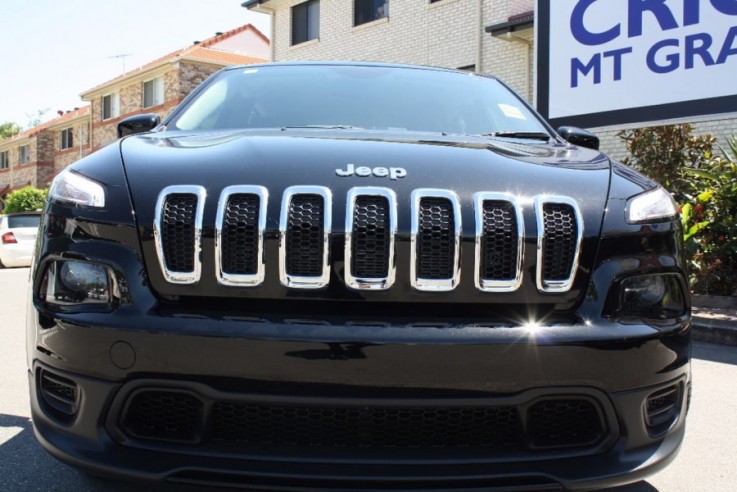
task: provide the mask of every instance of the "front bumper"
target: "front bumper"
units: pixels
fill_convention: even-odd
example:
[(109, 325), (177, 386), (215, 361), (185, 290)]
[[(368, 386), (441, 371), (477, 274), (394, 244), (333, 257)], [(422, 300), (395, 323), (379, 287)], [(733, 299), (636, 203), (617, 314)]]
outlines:
[[(38, 439), (49, 452), (66, 462), (102, 474), (128, 478), (280, 489), (516, 489), (520, 490), (601, 488), (636, 481), (672, 461), (683, 437), (689, 385), (690, 328), (688, 319), (668, 327), (616, 324), (532, 327), (418, 326), (317, 324), (303, 320), (283, 322), (205, 317), (151, 316), (136, 320), (97, 314), (69, 314), (37, 323), (30, 376), (33, 418)], [(540, 401), (574, 397), (590, 401), (596, 408), (604, 430), (593, 442), (538, 449), (526, 442), (510, 450), (459, 445), (438, 447), (409, 440), (398, 446), (311, 446), (304, 443), (260, 446), (241, 442), (211, 443), (213, 406), (221, 401), (285, 406), (358, 409), (361, 416), (370, 408), (461, 408), (514, 407), (524, 413)], [(202, 420), (194, 438), (175, 439), (141, 438), (124, 422), (134, 394), (144, 390), (189, 394), (202, 403)], [(41, 368), (74, 383), (78, 389), (78, 410), (66, 419), (50, 411), (37, 387)], [(647, 398), (663, 390), (678, 387), (677, 411), (665, 427), (649, 428), (645, 417)], [(101, 326), (100, 319), (117, 319), (121, 326)], [(343, 427), (347, 433), (361, 422)]]

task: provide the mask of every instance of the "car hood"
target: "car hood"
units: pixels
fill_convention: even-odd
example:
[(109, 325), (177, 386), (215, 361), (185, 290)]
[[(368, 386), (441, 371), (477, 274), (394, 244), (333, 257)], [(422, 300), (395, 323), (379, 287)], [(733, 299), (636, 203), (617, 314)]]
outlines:
[[(400, 204), (408, 202), (411, 191), (420, 188), (439, 188), (455, 191), (464, 204), (469, 203), (474, 193), (481, 191), (505, 192), (518, 196), (522, 202), (536, 195), (562, 195), (574, 198), (582, 209), (601, 213), (607, 198), (611, 163), (602, 153), (559, 143), (551, 144), (504, 139), (346, 131), (282, 131), (197, 133), (167, 132), (127, 138), (122, 143), (122, 155), (138, 217), (145, 222), (152, 221), (156, 198), (161, 189), (170, 185), (202, 185), (207, 191), (207, 204), (214, 206), (222, 189), (233, 184), (261, 185), (267, 188), (271, 197), (280, 197), (286, 187), (297, 185), (327, 186), (337, 198), (356, 186), (379, 186), (394, 189)], [(380, 170), (366, 177), (350, 171), (361, 167), (387, 169), (387, 176)], [(593, 223), (587, 229), (592, 234), (599, 232)]]
[[(534, 252), (538, 233), (532, 203), (534, 197), (540, 195), (564, 196), (576, 200), (582, 216), (583, 236), (580, 272), (586, 272), (594, 260), (609, 188), (611, 169), (610, 161), (602, 153), (561, 143), (444, 135), (369, 132), (349, 130), (268, 130), (200, 133), (164, 132), (135, 136), (123, 140), (120, 145), (137, 219), (146, 264), (155, 289), (160, 293), (182, 295), (242, 295), (232, 290), (225, 290), (215, 282), (211, 258), (218, 202), (222, 190), (231, 185), (259, 185), (267, 189), (269, 194), (265, 236), (266, 243), (267, 281), (262, 288), (247, 290), (246, 296), (273, 298), (298, 295), (321, 295), (334, 299), (350, 293), (342, 283), (340, 292), (332, 283), (326, 294), (286, 292), (268, 272), (275, 262), (282, 195), (287, 187), (298, 185), (315, 185), (329, 188), (333, 197), (331, 259), (336, 277), (342, 275), (342, 244), (346, 218), (346, 196), (351, 188), (368, 186), (389, 188), (397, 195), (397, 250), (407, 250), (411, 226), (410, 202), (412, 191), (422, 188), (451, 190), (459, 196), (462, 230), (463, 286), (441, 299), (454, 302), (481, 300), (473, 285), (473, 249), (475, 235), (473, 197), (477, 192), (502, 192), (515, 195), (523, 210), (526, 247), (527, 282), (518, 293), (520, 302), (577, 302), (586, 286), (586, 274), (578, 275), (574, 289), (558, 296), (538, 293), (534, 286)], [(195, 286), (172, 285), (163, 279), (156, 258), (153, 229), (157, 197), (164, 188), (172, 185), (198, 185), (206, 190), (202, 234), (203, 279)], [(403, 301), (415, 296), (407, 281), (408, 274), (398, 266), (396, 291)], [(500, 303), (512, 300), (501, 296)], [(429, 301), (431, 296), (414, 300)]]

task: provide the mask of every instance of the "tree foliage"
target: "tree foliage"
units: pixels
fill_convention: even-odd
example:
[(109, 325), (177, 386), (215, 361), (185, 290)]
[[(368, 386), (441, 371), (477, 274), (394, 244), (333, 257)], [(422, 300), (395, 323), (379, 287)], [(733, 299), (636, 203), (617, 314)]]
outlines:
[(21, 132), (21, 127), (17, 123), (13, 122), (5, 122), (0, 124), (0, 141), (11, 137)]
[(46, 198), (48, 190), (44, 190), (28, 186), (23, 188), (10, 193), (5, 201), (4, 213), (41, 210), (43, 208)]
[(26, 113), (27, 119), (28, 117), (27, 129), (33, 128), (40, 125), (46, 119), (46, 115), (50, 110), (50, 108), (43, 108), (39, 109), (32, 113)]

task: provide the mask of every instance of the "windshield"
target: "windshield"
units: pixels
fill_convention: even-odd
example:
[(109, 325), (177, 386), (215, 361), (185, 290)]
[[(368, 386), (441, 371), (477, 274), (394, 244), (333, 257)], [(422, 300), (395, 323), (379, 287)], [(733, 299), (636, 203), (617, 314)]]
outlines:
[(8, 216), (8, 228), (22, 228), (27, 227), (38, 228), (40, 221), (40, 215), (20, 215), (16, 216)]
[(325, 65), (299, 65), (295, 66), (268, 66), (232, 69), (221, 73), (167, 125), (169, 129), (194, 130), (253, 128), (325, 127), (393, 131), (434, 132), (455, 134), (526, 133), (548, 133), (545, 128), (517, 97), (496, 80), (465, 73), (394, 67)]

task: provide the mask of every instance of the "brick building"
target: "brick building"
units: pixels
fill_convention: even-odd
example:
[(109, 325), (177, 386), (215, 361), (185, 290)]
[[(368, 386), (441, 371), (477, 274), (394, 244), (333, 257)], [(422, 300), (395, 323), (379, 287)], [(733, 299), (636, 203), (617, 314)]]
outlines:
[(497, 75), (527, 98), (532, 99), (533, 22), (517, 22), (513, 36), (493, 36), (485, 32), (486, 26), (522, 19), (530, 19), (535, 0), (308, 0), (248, 0), (243, 3), (243, 7), (272, 15), (272, 57), (274, 61), (307, 60), (363, 60), (426, 65), (470, 70)]
[(54, 173), (58, 172), (77, 160), (91, 153), (90, 112), (90, 106), (88, 105), (65, 113), (60, 111), (58, 117), (45, 124), (45, 131), (52, 132), (54, 142)]
[(158, 113), (163, 119), (196, 87), (209, 76), (227, 65), (259, 63), (267, 61), (270, 51), (268, 38), (252, 25), (248, 24), (205, 40), (169, 54), (86, 91), (81, 94), (82, 99), (90, 102), (92, 126), (92, 149), (96, 150), (116, 140), (116, 126), (119, 121), (133, 115), (145, 113)]
[(157, 113), (163, 118), (209, 75), (228, 65), (267, 62), (271, 52), (269, 39), (250, 23), (176, 51), (84, 92), (81, 97), (91, 103), (87, 106), (58, 114), (57, 118), (0, 142), (0, 201), (4, 200), (8, 193), (28, 185), (41, 188), (47, 187), (56, 174), (72, 163), (116, 139), (116, 124), (128, 116), (143, 113)]
[(44, 186), (54, 171), (54, 160), (55, 146), (54, 133), (42, 125), (0, 142), (0, 200), (4, 200), (8, 193), (26, 186)]
[[(534, 0), (246, 0), (241, 4), (248, 9), (269, 14), (272, 22), (272, 60), (277, 61), (306, 60), (361, 60), (415, 64), (472, 70), (497, 76), (530, 101), (534, 101), (535, 57)], [(696, 133), (713, 133), (723, 145), (727, 137), (737, 133), (737, 118), (733, 113), (683, 119), (679, 121), (692, 123)], [(591, 128), (601, 139), (602, 149), (617, 157), (623, 157), (626, 149), (616, 134), (624, 128), (643, 125)]]

